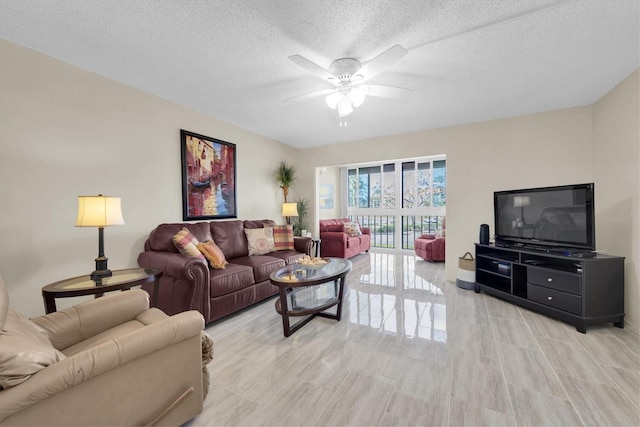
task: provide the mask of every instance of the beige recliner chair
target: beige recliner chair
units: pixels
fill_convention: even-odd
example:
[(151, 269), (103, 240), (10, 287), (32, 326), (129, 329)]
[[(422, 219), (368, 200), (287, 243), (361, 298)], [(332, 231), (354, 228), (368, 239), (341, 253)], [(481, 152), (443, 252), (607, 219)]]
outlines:
[(144, 290), (131, 290), (88, 301), (67, 309), (29, 320), (8, 308), (8, 294), (0, 277), (0, 426), (45, 425), (119, 426), (124, 425), (181, 425), (203, 410), (203, 339), (200, 335), (205, 323), (197, 311), (184, 312), (170, 317), (154, 307), (150, 309), (148, 295)]

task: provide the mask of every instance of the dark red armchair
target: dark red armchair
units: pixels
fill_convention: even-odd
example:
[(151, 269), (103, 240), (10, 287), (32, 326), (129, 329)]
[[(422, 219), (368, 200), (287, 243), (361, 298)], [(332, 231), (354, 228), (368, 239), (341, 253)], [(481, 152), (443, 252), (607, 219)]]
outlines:
[(446, 240), (445, 235), (446, 222), (443, 219), (443, 229), (435, 234), (423, 234), (414, 241), (414, 248), (416, 255), (427, 261), (438, 262), (445, 261)]

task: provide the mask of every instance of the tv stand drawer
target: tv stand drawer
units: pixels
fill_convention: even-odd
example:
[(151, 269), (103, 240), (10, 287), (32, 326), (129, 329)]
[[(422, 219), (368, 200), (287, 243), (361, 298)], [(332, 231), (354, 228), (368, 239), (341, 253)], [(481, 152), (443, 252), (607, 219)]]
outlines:
[(559, 291), (552, 289), (527, 283), (527, 299), (571, 313), (580, 315), (582, 314), (581, 303), (581, 296)]
[(578, 295), (582, 295), (581, 288), (581, 276), (575, 273), (570, 273), (557, 270), (553, 270), (548, 268), (532, 267), (528, 267), (527, 272), (527, 281), (532, 284), (565, 292)]

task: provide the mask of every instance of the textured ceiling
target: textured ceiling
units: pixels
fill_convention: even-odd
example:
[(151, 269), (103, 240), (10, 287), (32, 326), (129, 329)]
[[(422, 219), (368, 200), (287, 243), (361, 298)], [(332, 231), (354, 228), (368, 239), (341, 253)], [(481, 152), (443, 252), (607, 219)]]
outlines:
[[(0, 37), (134, 87), (190, 107), (294, 147), (300, 148), (448, 126), (591, 104), (640, 66), (640, 9), (638, 0), (539, 1), (527, 0), (464, 1), (448, 0), (351, 0), (242, 0), (198, 1), (141, 0), (131, 1), (94, 0), (0, 0)], [(336, 111), (328, 108), (321, 96), (289, 105), (281, 100), (332, 87), (287, 59), (297, 53), (327, 69), (333, 60), (349, 56), (366, 62), (397, 43), (405, 47), (409, 53), (389, 69), (367, 83), (403, 87), (414, 91), (408, 101), (370, 97), (347, 118), (348, 127), (340, 127)]]

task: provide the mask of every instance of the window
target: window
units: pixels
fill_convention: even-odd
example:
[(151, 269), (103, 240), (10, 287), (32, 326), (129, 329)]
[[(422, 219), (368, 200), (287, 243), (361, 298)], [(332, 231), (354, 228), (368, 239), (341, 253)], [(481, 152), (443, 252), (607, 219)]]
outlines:
[(391, 209), (395, 208), (395, 190), (396, 192), (395, 183), (395, 164), (384, 164), (383, 167), (383, 190), (381, 207), (387, 209)]
[(372, 247), (395, 248), (396, 242), (401, 242), (402, 249), (412, 249), (415, 237), (424, 232), (435, 232), (441, 224), (445, 214), (446, 200), (446, 160), (441, 157), (401, 161), (348, 168), (347, 173), (347, 216), (359, 221), (362, 225), (372, 230)]
[(375, 208), (380, 207), (381, 201), (381, 170), (380, 166), (376, 166), (372, 167), (358, 168), (358, 184), (359, 188), (358, 195), (358, 207), (363, 208)]

